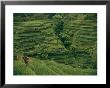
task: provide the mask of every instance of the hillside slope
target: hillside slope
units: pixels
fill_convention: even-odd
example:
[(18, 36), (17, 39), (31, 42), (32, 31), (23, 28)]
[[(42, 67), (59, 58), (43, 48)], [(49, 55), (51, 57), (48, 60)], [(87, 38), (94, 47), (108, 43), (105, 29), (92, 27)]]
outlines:
[(96, 75), (96, 69), (83, 69), (83, 70), (80, 68), (73, 68), (72, 66), (58, 63), (52, 60), (51, 61), (47, 60), (32, 59), (32, 57), (30, 62), (26, 67), (26, 64), (21, 60), (15, 60), (14, 63), (14, 75)]
[[(47, 13), (49, 14), (41, 13), (36, 13), (38, 14), (32, 13), (18, 13), (20, 14), (16, 13), (14, 15), (14, 22), (13, 26), (14, 34), (14, 60), (15, 68), (20, 69), (20, 67), (23, 69), (27, 68), (30, 73), (32, 70), (32, 74), (38, 74), (40, 75), (45, 74), (43, 75), (48, 74), (48, 72), (46, 73), (47, 72), (36, 73), (37, 70), (43, 69), (43, 67), (48, 70), (45, 71), (53, 71), (49, 74), (71, 74), (72, 71), (72, 74), (87, 74), (82, 71), (88, 70), (86, 71), (92, 71), (97, 69), (97, 14), (93, 13), (53, 13), (55, 14)], [(33, 62), (27, 67), (25, 67), (25, 64), (18, 60), (23, 58), (21, 56), (25, 56), (36, 59), (36, 60), (32, 60)], [(63, 68), (64, 70), (63, 66), (71, 71), (70, 73), (67, 72), (67, 73), (62, 70)], [(16, 73), (18, 71), (14, 71), (17, 75), (22, 74), (20, 73)], [(54, 73), (53, 68), (54, 69), (58, 72)], [(75, 68), (78, 72), (74, 73)], [(59, 69), (60, 68), (55, 65), (61, 66), (59, 71)], [(36, 65), (36, 68), (32, 67)], [(38, 65), (36, 62), (37, 59), (38, 63)]]

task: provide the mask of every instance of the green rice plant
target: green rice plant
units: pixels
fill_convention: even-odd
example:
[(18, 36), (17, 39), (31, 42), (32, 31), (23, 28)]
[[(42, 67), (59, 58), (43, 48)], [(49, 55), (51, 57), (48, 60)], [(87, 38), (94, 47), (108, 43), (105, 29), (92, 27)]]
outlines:
[(26, 67), (26, 63), (25, 65), (22, 61), (14, 61), (14, 75), (35, 75), (35, 73), (36, 72), (32, 71), (32, 69), (27, 66)]
[(47, 67), (45, 63), (39, 60), (35, 60), (34, 62), (29, 65), (29, 66), (36, 74), (37, 75), (54, 75), (58, 73), (55, 72), (51, 69)]

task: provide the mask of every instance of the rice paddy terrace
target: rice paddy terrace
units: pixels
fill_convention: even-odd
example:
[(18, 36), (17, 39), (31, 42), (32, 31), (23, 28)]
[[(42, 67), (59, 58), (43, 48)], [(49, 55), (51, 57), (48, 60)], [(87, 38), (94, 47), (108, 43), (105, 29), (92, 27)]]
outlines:
[[(97, 22), (96, 20), (92, 20), (86, 19), (88, 20), (76, 20), (70, 21), (67, 23), (64, 22), (64, 26), (62, 31), (60, 33), (61, 37), (67, 37), (67, 39), (65, 38), (66, 39), (62, 42), (61, 38), (55, 34), (54, 25), (54, 21), (52, 20), (38, 20), (19, 22), (14, 22), (14, 55), (25, 55), (29, 57), (34, 58), (36, 61), (37, 59), (39, 63), (45, 63), (45, 64), (44, 68), (46, 65), (49, 69), (54, 70), (53, 67), (54, 68), (61, 71), (57, 72), (55, 73), (57, 74), (69, 74), (69, 73), (61, 70), (61, 68), (60, 68), (55, 65), (48, 65), (48, 63), (52, 63), (51, 62), (58, 65), (58, 64), (63, 67), (63, 65), (66, 69), (69, 65), (72, 70), (72, 71), (74, 75), (74, 69), (95, 69), (96, 72), (96, 70), (97, 54), (96, 45), (97, 47)], [(65, 44), (68, 44), (69, 41), (69, 46), (65, 48)], [(40, 73), (33, 72), (33, 75), (34, 74), (38, 74)], [(30, 69), (33, 71), (32, 66), (28, 69)], [(21, 61), (17, 61), (14, 63), (21, 63), (19, 62)], [(20, 66), (17, 67), (17, 64), (15, 64), (16, 69), (17, 68)], [(53, 70), (53, 72), (52, 74), (55, 74)], [(22, 65), (24, 63), (22, 62), (21, 62)], [(51, 74), (51, 71), (50, 72), (49, 74)], [(32, 63), (35, 64), (35, 62)], [(36, 70), (38, 68), (37, 66)], [(95, 71), (95, 75), (96, 73)], [(80, 72), (79, 73), (80, 75)]]

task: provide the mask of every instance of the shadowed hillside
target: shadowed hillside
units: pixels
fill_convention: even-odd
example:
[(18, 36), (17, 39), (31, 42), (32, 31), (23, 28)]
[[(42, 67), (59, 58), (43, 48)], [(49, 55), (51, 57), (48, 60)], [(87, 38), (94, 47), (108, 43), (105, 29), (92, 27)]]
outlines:
[[(86, 13), (82, 14), (78, 13), (69, 13), (71, 14), (65, 13), (51, 13), (43, 14), (25, 13), (26, 14), (20, 13), (15, 13), (14, 16), (14, 66), (14, 74), (17, 75), (94, 75), (98, 72), (96, 72), (97, 66), (97, 15), (94, 13)], [(30, 58), (35, 58), (30, 60), (32, 61), (26, 66), (22, 59), (23, 56), (26, 56)]]

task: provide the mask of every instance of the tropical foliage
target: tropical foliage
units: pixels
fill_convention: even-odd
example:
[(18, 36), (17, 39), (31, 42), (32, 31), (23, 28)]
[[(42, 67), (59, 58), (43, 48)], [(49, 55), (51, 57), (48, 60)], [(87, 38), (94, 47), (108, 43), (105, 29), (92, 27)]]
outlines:
[[(97, 73), (97, 14), (93, 13), (14, 13), (14, 22), (13, 26), (14, 34), (14, 75), (96, 75)], [(25, 64), (23, 60), (23, 56), (26, 56), (30, 58), (29, 63), (28, 65)]]

